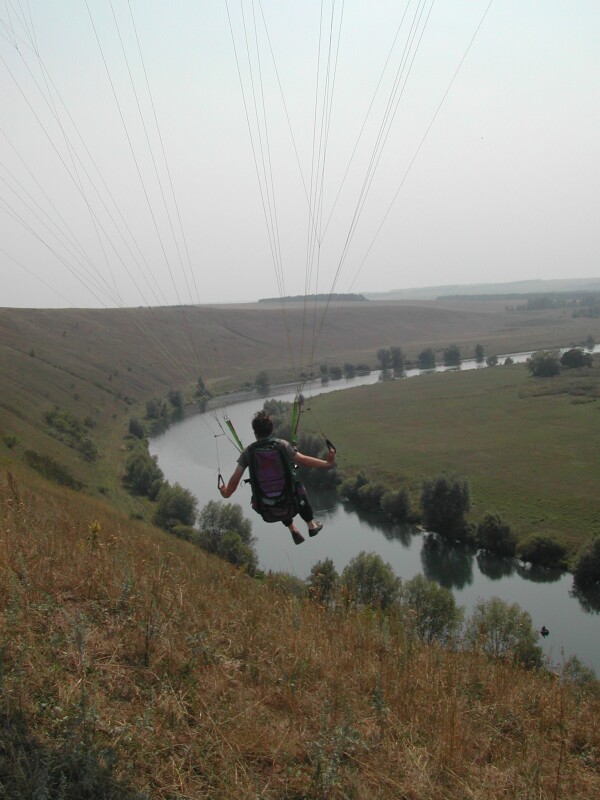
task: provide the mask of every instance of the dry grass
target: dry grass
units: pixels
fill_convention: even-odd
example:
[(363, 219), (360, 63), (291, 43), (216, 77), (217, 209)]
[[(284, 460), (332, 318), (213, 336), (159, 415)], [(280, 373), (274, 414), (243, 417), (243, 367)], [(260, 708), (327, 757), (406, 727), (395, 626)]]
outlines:
[(457, 653), (436, 647), (425, 648), (407, 635), (400, 620), (370, 611), (331, 611), (283, 595), (268, 582), (255, 581), (184, 543), (123, 517), (100, 502), (63, 490), (27, 489), (10, 474), (0, 479), (0, 637), (3, 663), (0, 777), (6, 796), (105, 797), (213, 798), (404, 798), (412, 800), (519, 798), (591, 798), (600, 794), (600, 732), (596, 725), (600, 704), (592, 698), (571, 693), (555, 675), (530, 673), (486, 661), (479, 652)]

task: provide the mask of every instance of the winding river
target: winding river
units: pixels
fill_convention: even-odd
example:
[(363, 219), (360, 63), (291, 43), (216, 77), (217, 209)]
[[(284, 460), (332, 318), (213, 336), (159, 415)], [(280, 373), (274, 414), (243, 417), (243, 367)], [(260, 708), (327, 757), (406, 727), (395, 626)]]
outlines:
[[(586, 665), (600, 671), (600, 616), (572, 594), (572, 578), (569, 574), (545, 570), (532, 570), (515, 561), (486, 557), (458, 547), (449, 547), (430, 535), (424, 535), (412, 529), (387, 524), (381, 520), (349, 511), (334, 499), (310, 492), (316, 515), (325, 525), (321, 534), (299, 546), (294, 545), (287, 531), (280, 525), (266, 525), (250, 510), (250, 488), (243, 483), (232, 500), (241, 504), (246, 515), (252, 519), (257, 551), (261, 567), (266, 570), (283, 571), (305, 578), (315, 563), (329, 557), (340, 573), (351, 558), (362, 551), (377, 552), (404, 581), (420, 573), (451, 589), (458, 604), (464, 606), (467, 614), (477, 600), (497, 596), (510, 603), (517, 603), (531, 614), (534, 626), (539, 630), (545, 624), (551, 635), (539, 641), (547, 655), (555, 665), (574, 653)], [(157, 457), (165, 476), (171, 483), (177, 482), (198, 497), (200, 507), (210, 500), (218, 500), (216, 465), (220, 462), (224, 478), (228, 478), (235, 464), (237, 452), (222, 436), (217, 437), (213, 418), (206, 414), (193, 416), (177, 424), (150, 442), (150, 452)], [(262, 405), (263, 399), (255, 398), (228, 406), (228, 413), (245, 443), (251, 442), (250, 418)], [(374, 372), (367, 376), (304, 387), (307, 394), (323, 393), (378, 382), (381, 374)], [(514, 362), (524, 362), (531, 353), (510, 354)], [(483, 367), (473, 361), (463, 361), (461, 370)], [(292, 402), (295, 394), (284, 391), (275, 398)], [(419, 370), (409, 370), (406, 377), (420, 375)]]

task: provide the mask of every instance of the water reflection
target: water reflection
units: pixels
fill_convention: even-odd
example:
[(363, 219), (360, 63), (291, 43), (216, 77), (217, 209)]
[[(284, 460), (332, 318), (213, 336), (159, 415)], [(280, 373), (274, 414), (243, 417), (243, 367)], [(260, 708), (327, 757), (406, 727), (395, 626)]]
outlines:
[(600, 587), (595, 587), (585, 592), (574, 587), (569, 592), (570, 596), (577, 599), (583, 611), (589, 614), (600, 614)]
[(515, 563), (514, 559), (508, 558), (502, 558), (495, 556), (483, 551), (479, 551), (476, 557), (478, 566), (481, 573), (489, 579), (493, 581), (512, 576), (515, 571)]
[(556, 568), (548, 568), (516, 561), (516, 570), (519, 576), (526, 580), (536, 583), (554, 583), (560, 580), (564, 574), (563, 570)]
[(350, 501), (343, 504), (347, 511), (355, 515), (363, 526), (383, 534), (388, 541), (396, 541), (408, 548), (412, 543), (414, 536), (420, 535), (420, 530), (412, 526), (395, 523), (389, 520), (377, 513), (366, 511), (355, 506)]
[(458, 544), (450, 544), (435, 534), (429, 533), (424, 536), (421, 554), (421, 560), (424, 574), (429, 580), (433, 580), (449, 589), (462, 589), (473, 582), (473, 553), (468, 547)]

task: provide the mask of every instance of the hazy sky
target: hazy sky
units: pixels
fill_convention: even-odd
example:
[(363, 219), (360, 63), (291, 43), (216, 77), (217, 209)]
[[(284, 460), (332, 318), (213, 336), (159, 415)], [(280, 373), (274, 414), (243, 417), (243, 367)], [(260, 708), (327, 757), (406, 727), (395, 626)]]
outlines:
[(253, 301), (261, 297), (310, 292), (380, 291), (437, 284), (600, 276), (598, 205), (600, 190), (600, 5), (597, 0), (543, 2), (516, 0), (345, 0), (25, 0), (0, 0), (0, 306), (99, 306)]

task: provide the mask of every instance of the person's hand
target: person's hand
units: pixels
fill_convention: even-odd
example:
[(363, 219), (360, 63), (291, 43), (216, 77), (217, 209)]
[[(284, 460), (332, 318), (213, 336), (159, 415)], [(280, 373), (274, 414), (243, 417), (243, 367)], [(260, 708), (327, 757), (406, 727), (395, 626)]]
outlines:
[(221, 495), (225, 498), (227, 497), (226, 490), (226, 486), (225, 484), (218, 486)]
[(327, 460), (328, 464), (332, 466), (335, 462), (336, 451), (333, 449), (329, 449), (326, 460)]

